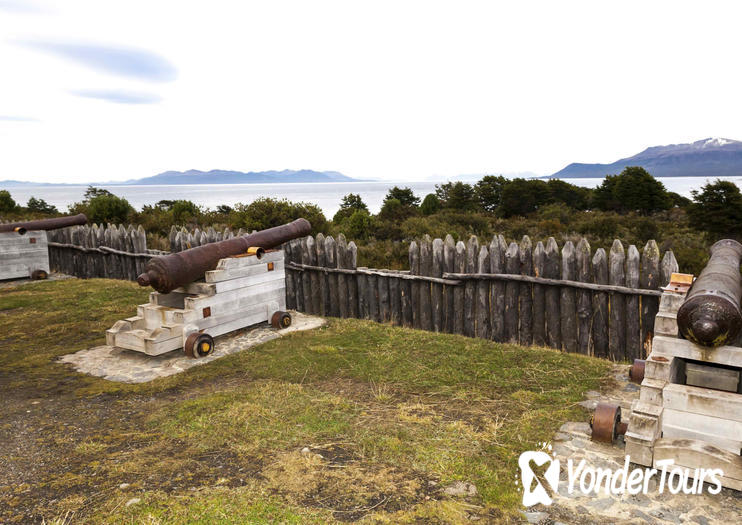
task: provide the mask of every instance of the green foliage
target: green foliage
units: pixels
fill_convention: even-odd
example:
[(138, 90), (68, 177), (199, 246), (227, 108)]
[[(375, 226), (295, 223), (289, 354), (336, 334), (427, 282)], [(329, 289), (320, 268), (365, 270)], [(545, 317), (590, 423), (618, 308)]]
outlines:
[(201, 216), (202, 212), (200, 208), (194, 203), (188, 200), (178, 200), (174, 201), (170, 210), (172, 214), (174, 223), (177, 224), (184, 224), (195, 221)]
[(10, 193), (6, 190), (0, 190), (0, 212), (6, 213), (11, 212), (16, 210), (17, 206), (16, 202), (12, 198)]
[(33, 196), (29, 198), (26, 206), (27, 210), (32, 213), (38, 213), (48, 215), (55, 214), (59, 213), (56, 207), (47, 203), (42, 199), (37, 199)]
[(501, 204), (503, 187), (508, 183), (508, 179), (502, 176), (494, 176), (488, 175), (479, 180), (474, 187), (475, 194), (481, 209), (485, 211), (494, 213)]
[(460, 211), (476, 211), (478, 207), (477, 197), (474, 189), (471, 185), (460, 181), (455, 182), (449, 182), (435, 186), (435, 193), (441, 203), (442, 207)]
[(587, 188), (582, 187), (567, 183), (560, 179), (552, 178), (546, 184), (547, 187), (548, 201), (554, 203), (560, 203), (570, 208), (577, 210), (588, 209), (591, 196), (591, 190)]
[(87, 213), (88, 219), (92, 222), (100, 224), (109, 223), (124, 223), (128, 221), (130, 215), (135, 211), (126, 199), (113, 195), (100, 195), (91, 199), (87, 206)]
[(596, 208), (606, 211), (615, 211), (622, 212), (637, 211), (645, 214), (668, 209), (673, 205), (673, 201), (662, 183), (656, 179), (643, 168), (639, 167), (627, 167), (618, 175), (610, 175), (606, 177), (600, 187), (595, 190), (593, 201)]
[(717, 239), (728, 237), (738, 239), (742, 238), (742, 194), (737, 186), (733, 182), (718, 180), (705, 184), (700, 192), (696, 190), (692, 191), (693, 203), (689, 206), (688, 211), (691, 226), (699, 230), (707, 232), (712, 238)]
[(341, 201), (340, 208), (333, 218), (333, 222), (339, 222), (351, 216), (356, 211), (368, 211), (367, 205), (363, 201), (359, 194), (350, 193), (344, 196)]
[(383, 202), (385, 203), (390, 200), (396, 200), (400, 202), (402, 206), (409, 207), (418, 207), (420, 203), (420, 199), (414, 195), (413, 191), (408, 187), (402, 188), (395, 186), (389, 190)]
[(504, 217), (510, 217), (518, 215), (523, 216), (527, 215), (536, 211), (540, 205), (546, 203), (549, 197), (547, 184), (544, 180), (516, 178), (508, 182), (503, 188), (501, 196), (501, 204), (498, 210), (499, 214)]
[(345, 222), (347, 235), (351, 239), (367, 240), (372, 232), (373, 225), (373, 221), (368, 211), (362, 210), (355, 210)]
[(442, 206), (440, 201), (435, 194), (431, 193), (426, 195), (422, 202), (420, 209), (421, 213), (427, 216), (435, 213), (439, 211)]
[(312, 226), (312, 234), (323, 232), (327, 229), (327, 221), (320, 208), (315, 204), (300, 202), (296, 203), (283, 199), (274, 199), (265, 197), (257, 199), (248, 205), (240, 203), (236, 205), (231, 217), (231, 223), (234, 228), (243, 228), (248, 231), (255, 230), (261, 230), (282, 225), (302, 217), (308, 220)]
[(386, 198), (377, 217), (383, 221), (397, 222), (398, 223), (403, 221), (409, 217), (416, 214), (416, 208), (404, 204), (397, 199), (391, 198)]

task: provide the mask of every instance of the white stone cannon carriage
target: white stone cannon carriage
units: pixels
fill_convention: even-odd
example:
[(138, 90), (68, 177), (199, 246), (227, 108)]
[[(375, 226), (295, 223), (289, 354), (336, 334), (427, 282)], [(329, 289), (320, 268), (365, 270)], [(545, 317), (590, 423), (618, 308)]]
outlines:
[(151, 292), (149, 303), (138, 306), (136, 316), (117, 322), (106, 334), (107, 344), (113, 347), (132, 350), (155, 356), (182, 348), (189, 357), (195, 358), (207, 356), (214, 351), (214, 337), (236, 330), (267, 321), (277, 328), (285, 328), (291, 325), (291, 316), (285, 310), (285, 279), (283, 250), (267, 251), (257, 248), (252, 248), (245, 254), (219, 259), (216, 269), (205, 272), (204, 280), (184, 285), (168, 293)]

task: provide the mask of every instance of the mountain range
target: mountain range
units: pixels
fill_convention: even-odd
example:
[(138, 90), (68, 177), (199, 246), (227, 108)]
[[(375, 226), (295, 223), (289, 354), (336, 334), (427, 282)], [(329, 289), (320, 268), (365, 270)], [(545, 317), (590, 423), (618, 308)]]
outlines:
[(553, 178), (602, 178), (609, 174), (619, 174), (626, 166), (640, 166), (656, 177), (692, 177), (696, 176), (713, 177), (742, 176), (742, 142), (723, 138), (708, 138), (688, 144), (678, 144), (650, 147), (631, 157), (621, 159), (609, 164), (597, 164), (575, 163), (570, 164), (563, 169), (549, 176)]
[(137, 179), (128, 180), (122, 184), (151, 185), (184, 184), (234, 184), (257, 183), (302, 183), (325, 182), (354, 182), (358, 180), (333, 171), (325, 171), (321, 172), (303, 169), (305, 170), (294, 170), (247, 172), (224, 170), (211, 170), (207, 172), (198, 170), (178, 171), (167, 171), (153, 176)]

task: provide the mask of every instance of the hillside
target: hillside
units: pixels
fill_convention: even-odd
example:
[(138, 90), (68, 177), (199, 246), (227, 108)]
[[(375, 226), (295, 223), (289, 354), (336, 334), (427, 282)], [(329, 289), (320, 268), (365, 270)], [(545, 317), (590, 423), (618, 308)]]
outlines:
[(650, 147), (636, 155), (607, 164), (573, 163), (550, 176), (556, 178), (601, 178), (607, 175), (620, 173), (627, 166), (642, 166), (655, 177), (690, 177), (694, 176), (709, 177), (742, 176), (742, 142), (720, 138), (709, 138), (688, 144), (678, 144)]
[(211, 170), (207, 172), (195, 170), (181, 171), (167, 171), (153, 176), (126, 181), (125, 184), (144, 184), (148, 185), (173, 184), (233, 184), (256, 183), (300, 183), (323, 182), (353, 182), (357, 180), (334, 171), (319, 172), (312, 170), (292, 170), (252, 172), (245, 172), (225, 170)]

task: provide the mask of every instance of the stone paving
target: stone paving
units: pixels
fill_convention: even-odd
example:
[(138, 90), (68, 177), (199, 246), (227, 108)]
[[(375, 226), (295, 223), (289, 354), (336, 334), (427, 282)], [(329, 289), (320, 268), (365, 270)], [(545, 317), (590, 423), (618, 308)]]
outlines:
[[(606, 495), (602, 490), (599, 495), (584, 495), (578, 489), (572, 494), (568, 494), (567, 471), (567, 461), (571, 458), (575, 464), (584, 458), (587, 465), (615, 470), (624, 467), (625, 456), (623, 439), (612, 446), (591, 441), (588, 420), (581, 422), (570, 422), (563, 425), (552, 441), (552, 449), (561, 466), (559, 491), (553, 495), (554, 503), (550, 506), (536, 506), (523, 513), (529, 523), (550, 524), (609, 524), (648, 523), (653, 524), (684, 523), (704, 525), (742, 523), (742, 493), (724, 488), (718, 495), (712, 495), (705, 491), (702, 495), (672, 494), (666, 489), (660, 495), (656, 479), (651, 480), (647, 495)], [(592, 411), (600, 400), (620, 404), (622, 409), (622, 421), (628, 421), (631, 413), (631, 402), (639, 397), (639, 386), (628, 381), (628, 366), (617, 365), (614, 370), (616, 385), (604, 394), (594, 391), (588, 392), (582, 405)]]
[(215, 338), (215, 349), (213, 354), (199, 359), (192, 359), (186, 356), (181, 349), (158, 356), (151, 356), (135, 351), (119, 349), (108, 346), (101, 346), (62, 356), (58, 361), (73, 365), (75, 370), (112, 381), (127, 383), (141, 383), (176, 374), (193, 367), (202, 365), (230, 354), (236, 353), (293, 332), (316, 328), (325, 324), (324, 319), (295, 312), (291, 312), (293, 320), (290, 327), (279, 331), (265, 324)]

